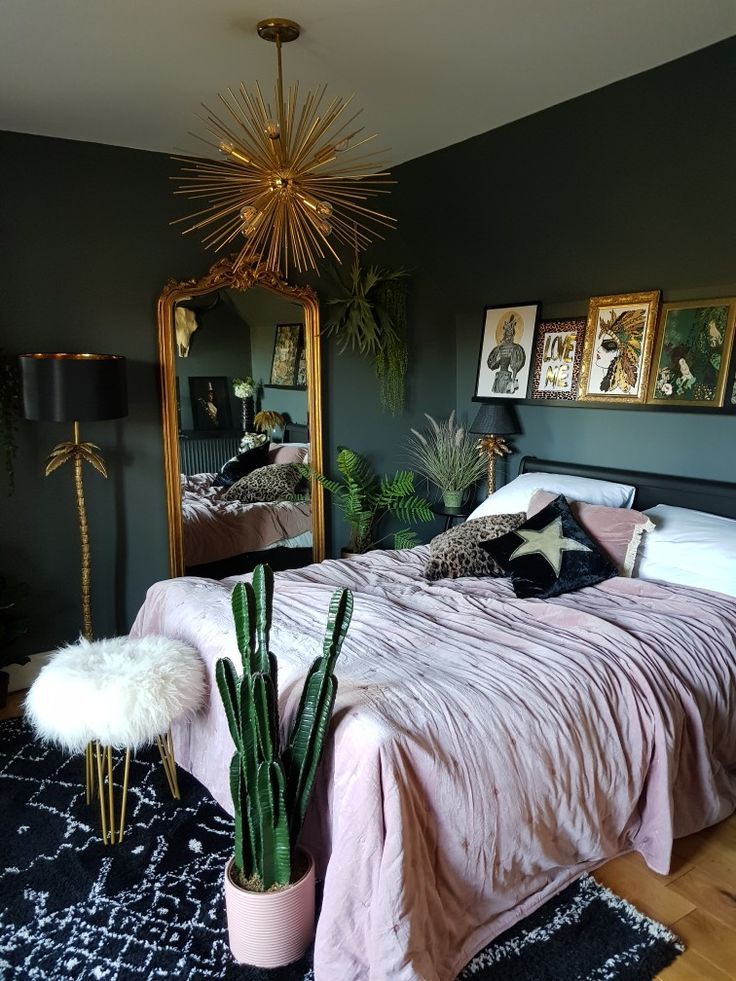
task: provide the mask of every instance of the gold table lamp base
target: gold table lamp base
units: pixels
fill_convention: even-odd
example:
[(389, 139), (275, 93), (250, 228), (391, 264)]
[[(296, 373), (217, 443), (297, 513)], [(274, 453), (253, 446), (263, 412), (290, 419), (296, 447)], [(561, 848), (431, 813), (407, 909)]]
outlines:
[(503, 437), (488, 434), (479, 438), (478, 443), (478, 450), (481, 455), (485, 454), (487, 457), (487, 487), (489, 496), (494, 493), (496, 480), (496, 458), (505, 456), (511, 452)]

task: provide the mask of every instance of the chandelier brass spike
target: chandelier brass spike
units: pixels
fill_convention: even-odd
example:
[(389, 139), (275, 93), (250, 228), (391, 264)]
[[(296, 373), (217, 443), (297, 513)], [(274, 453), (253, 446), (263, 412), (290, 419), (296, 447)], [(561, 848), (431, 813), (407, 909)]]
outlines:
[(276, 44), (277, 68), (273, 103), (266, 100), (258, 81), (251, 90), (243, 82), (218, 94), (218, 113), (202, 102), (203, 114), (197, 114), (208, 135), (190, 134), (218, 154), (218, 159), (190, 157), (182, 154), (171, 157), (181, 165), (174, 194), (206, 202), (206, 206), (171, 223), (189, 223), (183, 233), (204, 230), (203, 244), (217, 251), (240, 239), (235, 268), (248, 259), (288, 278), (290, 265), (300, 272), (316, 269), (318, 260), (329, 256), (339, 262), (338, 245), (362, 250), (385, 229), (395, 229), (395, 219), (364, 204), (377, 194), (387, 194), (394, 181), (385, 167), (386, 150), (372, 150), (367, 146), (377, 137), (355, 122), (364, 110), (352, 108), (354, 97), (326, 99), (327, 85), (321, 85), (300, 98), (298, 81), (284, 89), (281, 46), (297, 39), (302, 31), (296, 22), (272, 17), (257, 24), (258, 36)]

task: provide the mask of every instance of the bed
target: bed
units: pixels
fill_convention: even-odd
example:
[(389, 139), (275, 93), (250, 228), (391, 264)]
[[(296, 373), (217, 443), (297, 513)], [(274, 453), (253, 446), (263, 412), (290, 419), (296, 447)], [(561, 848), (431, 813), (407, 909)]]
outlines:
[[(307, 549), (312, 547), (312, 517), (310, 501), (291, 501), (259, 502), (251, 504), (221, 500), (224, 489), (214, 486), (215, 473), (201, 473), (188, 476), (181, 475), (184, 564), (188, 568), (219, 562), (248, 553), (279, 547)], [(308, 451), (308, 444), (271, 445), (268, 460), (269, 464), (276, 463), (304, 462)]]
[[(736, 805), (736, 599), (696, 588), (619, 578), (550, 600), (517, 600), (507, 580), (469, 578), (428, 582), (423, 575), (425, 546), (406, 552), (379, 552), (346, 561), (330, 561), (277, 575), (272, 646), (278, 656), (283, 719), (294, 713), (304, 675), (321, 641), (329, 595), (336, 586), (349, 586), (355, 593), (355, 615), (338, 667), (339, 687), (332, 732), (304, 835), (324, 878), (324, 896), (315, 945), (316, 981), (449, 981), (485, 945), (579, 875), (613, 857), (636, 849), (658, 873), (668, 871), (672, 840), (724, 819)], [(132, 633), (163, 633), (195, 645), (212, 671), (216, 658), (235, 649), (228, 602), (232, 583), (186, 578), (152, 586)], [(736, 486), (525, 460), (521, 468), (621, 480), (637, 485), (639, 507), (672, 502), (736, 518)], [(217, 698), (192, 723), (175, 731), (177, 759), (231, 812), (226, 770), (233, 749)]]

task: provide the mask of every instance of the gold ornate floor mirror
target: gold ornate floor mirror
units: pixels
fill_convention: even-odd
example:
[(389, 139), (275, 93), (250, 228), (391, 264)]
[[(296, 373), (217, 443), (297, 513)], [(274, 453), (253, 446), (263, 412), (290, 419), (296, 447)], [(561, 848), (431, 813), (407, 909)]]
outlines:
[[(196, 309), (203, 311), (200, 321), (206, 323), (210, 312), (222, 296), (226, 307), (240, 306), (242, 295), (256, 288), (282, 300), (293, 311), (300, 307), (300, 324), (280, 324), (274, 326), (299, 327), (300, 360), (298, 375), (295, 368), (294, 385), (266, 384), (270, 396), (286, 401), (300, 390), (305, 396), (306, 425), (300, 428), (307, 434), (309, 462), (314, 469), (323, 472), (322, 393), (319, 310), (317, 294), (311, 288), (292, 285), (254, 260), (237, 262), (237, 255), (218, 260), (202, 278), (167, 282), (158, 300), (157, 312), (162, 402), (164, 462), (168, 521), (169, 564), (172, 578), (185, 574), (184, 528), (181, 493), (182, 455), (181, 450), (183, 401), (188, 393), (178, 390), (180, 358), (193, 358), (187, 365), (195, 368), (194, 361), (203, 348), (207, 329), (202, 330), (193, 314)], [(311, 488), (311, 561), (320, 562), (325, 555), (324, 499), (322, 486), (313, 481)], [(235, 360), (227, 371), (227, 378), (213, 379), (220, 385), (227, 381), (229, 398), (234, 377), (244, 374)], [(209, 362), (201, 358), (203, 379), (210, 373)], [(210, 379), (208, 397), (215, 400), (214, 386)], [(180, 306), (185, 310), (175, 323), (175, 312)], [(191, 392), (193, 375), (188, 366), (188, 380)], [(191, 316), (191, 324), (187, 329), (183, 316)], [(263, 550), (263, 561), (268, 561), (269, 551)], [(230, 418), (235, 414), (224, 404)], [(276, 347), (274, 343), (273, 357), (276, 366)], [(196, 403), (192, 394), (191, 407)]]

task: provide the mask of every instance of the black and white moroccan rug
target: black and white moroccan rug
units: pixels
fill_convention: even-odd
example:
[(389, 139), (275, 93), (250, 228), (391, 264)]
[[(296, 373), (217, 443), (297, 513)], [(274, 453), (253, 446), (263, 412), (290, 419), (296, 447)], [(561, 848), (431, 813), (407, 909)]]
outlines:
[[(181, 803), (169, 799), (160, 762), (150, 753), (132, 763), (126, 840), (114, 848), (105, 848), (98, 837), (97, 810), (84, 804), (82, 786), (83, 760), (67, 758), (32, 741), (27, 725), (19, 719), (0, 723), (0, 824), (4, 867), (0, 871), (0, 979), (126, 981), (166, 979), (249, 981), (314, 981), (310, 958), (279, 971), (263, 971), (235, 965), (228, 951), (221, 877), (231, 846), (231, 821), (197, 781), (180, 771)], [(584, 979), (649, 981), (683, 950), (673, 934), (600, 886), (585, 875), (516, 928), (508, 932), (474, 958), (461, 974), (462, 981), (580, 981)]]

